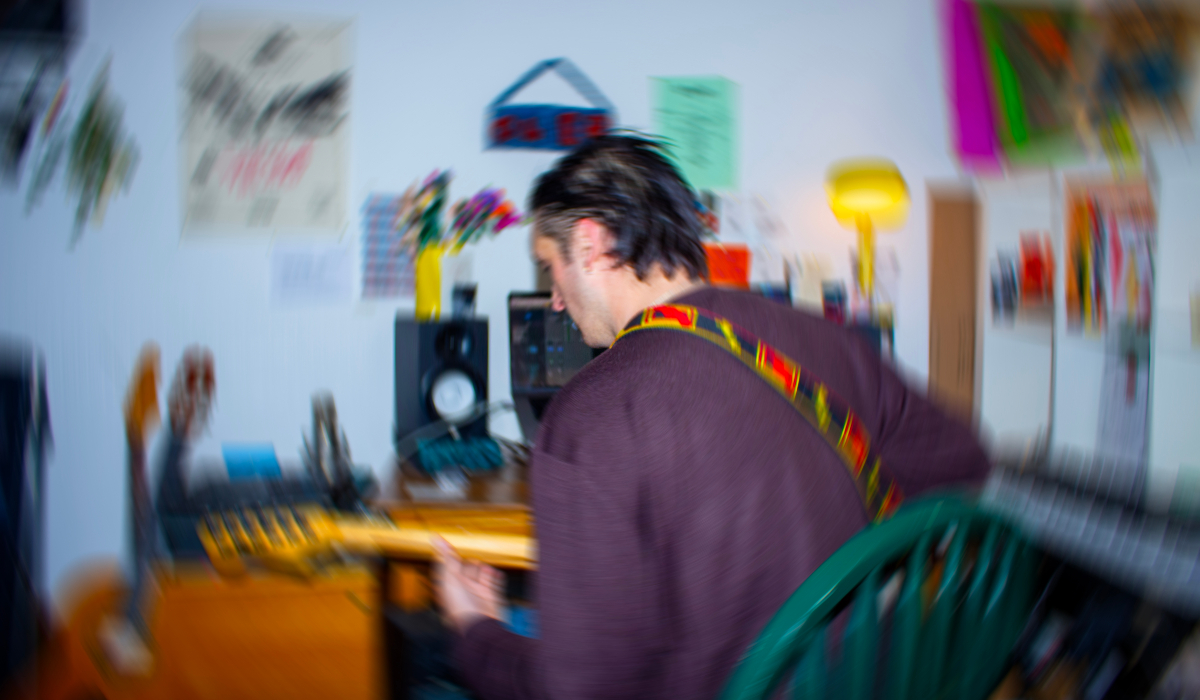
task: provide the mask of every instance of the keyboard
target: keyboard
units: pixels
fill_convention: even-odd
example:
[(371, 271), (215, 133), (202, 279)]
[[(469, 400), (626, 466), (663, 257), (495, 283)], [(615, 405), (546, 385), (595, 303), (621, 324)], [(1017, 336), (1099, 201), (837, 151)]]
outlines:
[(993, 472), (982, 494), (981, 503), (1013, 522), (1044, 550), (1184, 617), (1200, 617), (1200, 522), (1148, 511), (1143, 505), (1140, 476), (1109, 462), (1089, 462), (1076, 459), (1073, 465), (1054, 459), (1018, 465), (1001, 463)]

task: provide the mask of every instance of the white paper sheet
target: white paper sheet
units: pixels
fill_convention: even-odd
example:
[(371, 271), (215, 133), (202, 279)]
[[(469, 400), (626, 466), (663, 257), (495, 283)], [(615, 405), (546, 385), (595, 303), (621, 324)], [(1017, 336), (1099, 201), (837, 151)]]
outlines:
[(347, 208), (348, 137), (350, 74), (350, 22), (270, 21), (205, 16), (196, 21), (184, 37), (184, 71), (179, 82), (182, 106), (181, 161), (185, 236), (209, 233), (262, 233), (280, 229), (298, 229), (339, 233), (344, 228)]
[(352, 298), (353, 256), (347, 246), (289, 246), (274, 248), (271, 259), (271, 301), (277, 305), (306, 305), (340, 303), (348, 302)]

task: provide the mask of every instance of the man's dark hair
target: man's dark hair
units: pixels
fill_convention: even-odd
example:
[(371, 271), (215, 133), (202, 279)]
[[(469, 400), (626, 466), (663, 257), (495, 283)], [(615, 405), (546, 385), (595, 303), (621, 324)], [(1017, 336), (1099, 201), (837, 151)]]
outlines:
[(611, 253), (619, 264), (628, 264), (640, 280), (657, 263), (669, 277), (680, 269), (693, 279), (707, 276), (707, 261), (701, 238), (703, 230), (693, 193), (664, 154), (664, 145), (642, 137), (609, 135), (596, 138), (564, 158), (538, 179), (530, 198), (530, 209), (535, 217), (536, 233), (556, 240), (564, 257), (569, 260), (571, 235), (578, 221), (587, 218), (603, 224), (615, 240)]

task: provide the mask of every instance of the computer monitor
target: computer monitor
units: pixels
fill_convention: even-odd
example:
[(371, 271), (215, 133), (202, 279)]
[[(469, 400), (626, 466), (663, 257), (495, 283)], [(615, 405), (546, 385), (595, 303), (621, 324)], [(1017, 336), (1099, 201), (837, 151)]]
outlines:
[(551, 295), (547, 292), (511, 293), (508, 298), (510, 341), (510, 370), (512, 394), (517, 416), (525, 439), (532, 442), (543, 413), (553, 396), (602, 350), (594, 350), (585, 344), (578, 327), (565, 312), (554, 311), (551, 307)]

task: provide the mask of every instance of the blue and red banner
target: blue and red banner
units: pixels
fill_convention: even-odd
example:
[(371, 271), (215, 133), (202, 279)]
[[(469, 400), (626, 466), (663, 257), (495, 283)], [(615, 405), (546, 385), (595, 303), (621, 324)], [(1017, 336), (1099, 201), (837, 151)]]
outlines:
[[(615, 124), (615, 111), (607, 100), (591, 82), (566, 59), (560, 58), (542, 62), (529, 71), (489, 105), (485, 127), (485, 148), (515, 148), (553, 150), (572, 150), (589, 140), (608, 132)], [(580, 107), (540, 104), (506, 104), (514, 95), (546, 72), (554, 69), (591, 103), (591, 107)]]

